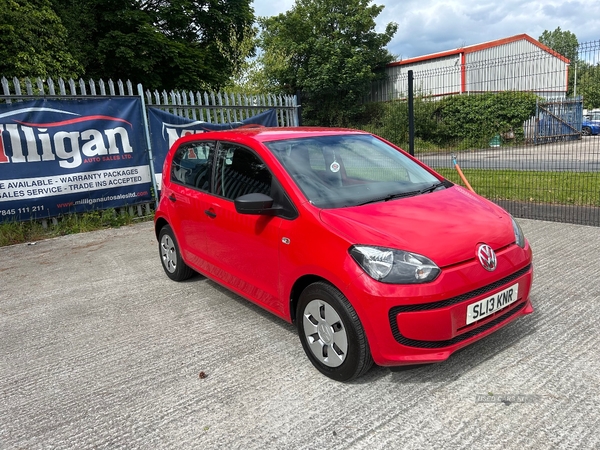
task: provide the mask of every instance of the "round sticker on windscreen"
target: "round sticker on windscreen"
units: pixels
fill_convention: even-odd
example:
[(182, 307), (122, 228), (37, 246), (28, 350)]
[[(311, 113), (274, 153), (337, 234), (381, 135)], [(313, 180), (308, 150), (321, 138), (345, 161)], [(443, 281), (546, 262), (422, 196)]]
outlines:
[(331, 172), (336, 173), (340, 170), (340, 166), (338, 162), (336, 161), (334, 161), (330, 166), (330, 168)]

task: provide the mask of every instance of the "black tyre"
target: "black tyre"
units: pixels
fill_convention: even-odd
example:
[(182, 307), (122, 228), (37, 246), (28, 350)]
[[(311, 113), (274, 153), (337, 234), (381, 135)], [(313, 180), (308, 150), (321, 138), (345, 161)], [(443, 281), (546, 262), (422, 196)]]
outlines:
[(585, 125), (582, 129), (582, 135), (586, 136), (590, 136), (592, 133), (591, 128), (586, 126)]
[(342, 293), (330, 285), (324, 282), (316, 282), (307, 287), (302, 293), (299, 300), (297, 312), (297, 324), (299, 336), (305, 352), (312, 363), (319, 371), (328, 377), (338, 381), (347, 381), (357, 378), (369, 370), (373, 362), (364, 330), (355, 310)]
[(173, 231), (169, 225), (165, 225), (159, 232), (159, 253), (163, 268), (168, 277), (175, 281), (182, 281), (191, 277), (194, 273), (193, 269), (186, 265), (181, 256), (177, 242), (174, 235)]

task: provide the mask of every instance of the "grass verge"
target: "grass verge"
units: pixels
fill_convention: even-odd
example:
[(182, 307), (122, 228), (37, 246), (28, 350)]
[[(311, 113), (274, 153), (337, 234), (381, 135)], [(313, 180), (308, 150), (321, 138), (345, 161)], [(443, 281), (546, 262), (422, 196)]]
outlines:
[[(482, 196), (491, 200), (506, 200), (553, 204), (600, 207), (600, 172), (548, 172), (505, 170), (462, 169), (465, 176), (475, 191)], [(455, 169), (435, 169), (442, 175), (455, 183), (463, 185), (462, 181)]]
[(0, 224), (0, 246), (4, 246), (40, 240), (65, 235), (91, 231), (100, 229), (118, 227), (131, 224), (143, 220), (151, 220), (152, 216), (142, 217), (132, 215), (126, 212), (124, 214), (118, 213), (113, 209), (99, 211), (93, 211), (80, 214), (69, 214), (58, 219), (58, 223), (55, 225), (50, 224), (46, 229), (39, 220), (35, 220), (22, 222), (9, 222)]

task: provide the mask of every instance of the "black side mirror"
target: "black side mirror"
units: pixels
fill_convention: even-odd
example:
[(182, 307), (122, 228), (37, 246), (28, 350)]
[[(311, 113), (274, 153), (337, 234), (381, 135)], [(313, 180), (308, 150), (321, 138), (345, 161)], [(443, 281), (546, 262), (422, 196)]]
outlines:
[(269, 196), (261, 193), (250, 193), (239, 197), (234, 200), (234, 204), (237, 212), (241, 214), (266, 215), (272, 215), (274, 212), (279, 210), (279, 208), (273, 208), (274, 199)]

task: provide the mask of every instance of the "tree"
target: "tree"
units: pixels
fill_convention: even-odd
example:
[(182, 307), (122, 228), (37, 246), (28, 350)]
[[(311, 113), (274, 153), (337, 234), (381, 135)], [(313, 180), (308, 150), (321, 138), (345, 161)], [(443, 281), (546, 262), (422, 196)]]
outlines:
[(252, 49), (242, 45), (247, 34), (252, 32), (254, 15), (250, 0), (81, 0), (77, 2), (64, 2), (60, 0), (53, 0), (55, 8), (68, 28), (70, 49), (84, 64), (87, 76), (95, 78), (130, 79), (152, 89), (186, 89), (193, 90), (222, 87), (233, 76)]
[(240, 54), (248, 55), (245, 60), (240, 63), (225, 88), (229, 92), (236, 92), (248, 94), (262, 94), (268, 91), (267, 83), (261, 65), (256, 56), (255, 50), (258, 44), (257, 36), (258, 34), (258, 28), (254, 26), (246, 34), (243, 41), (239, 44)]
[(577, 94), (583, 96), (584, 108), (589, 109), (600, 108), (600, 65), (590, 66), (586, 64), (579, 73), (578, 78), (578, 83)]
[[(540, 42), (568, 59), (572, 68), (580, 66), (578, 57), (579, 45), (576, 35), (569, 31), (562, 31), (560, 27), (557, 27), (553, 32), (545, 30), (539, 38), (539, 42)], [(574, 70), (569, 70), (568, 75), (567, 95), (571, 97), (574, 93), (575, 79), (576, 69)]]
[(579, 44), (576, 35), (569, 31), (562, 31), (560, 27), (558, 27), (552, 32), (545, 30), (538, 39), (538, 41), (570, 60), (571, 64), (577, 62), (578, 58), (578, 50)]
[(0, 74), (9, 77), (45, 77), (75, 77), (83, 72), (83, 68), (66, 48), (67, 36), (67, 31), (54, 11), (49, 0), (0, 0)]
[(261, 27), (260, 46), (263, 52), (260, 58), (265, 75), (270, 85), (282, 91), (293, 94), (300, 90), (306, 123), (325, 125), (346, 125), (363, 110), (361, 100), (368, 91), (373, 81), (384, 76), (382, 71), (377, 71), (394, 59), (385, 48), (397, 30), (396, 23), (389, 23), (382, 34), (375, 31), (375, 18), (383, 11), (383, 6), (369, 5), (370, 0), (296, 0), (294, 6), (287, 12), (274, 17), (262, 18), (259, 22)]

